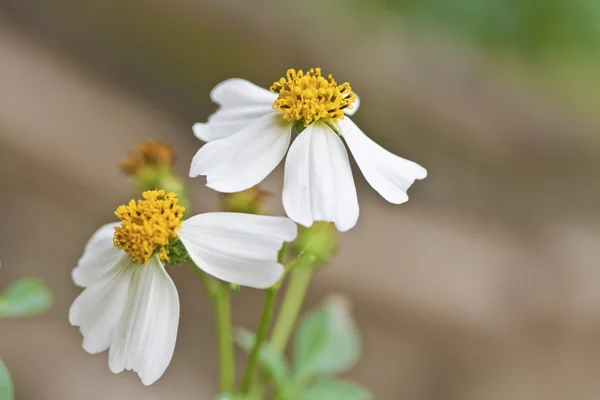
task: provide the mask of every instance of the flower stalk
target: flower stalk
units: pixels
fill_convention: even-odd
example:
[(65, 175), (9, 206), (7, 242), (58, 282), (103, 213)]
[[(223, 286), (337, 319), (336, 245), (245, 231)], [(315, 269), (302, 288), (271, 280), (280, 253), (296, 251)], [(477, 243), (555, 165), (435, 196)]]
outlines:
[[(246, 394), (250, 392), (254, 379), (254, 373), (260, 353), (261, 347), (265, 340), (271, 323), (277, 293), (280, 286), (280, 281), (272, 287), (266, 290), (264, 304), (259, 325), (256, 334), (255, 342), (249, 356), (240, 387), (241, 391)], [(278, 262), (283, 265), (287, 254), (288, 244), (286, 241), (278, 253)]]
[(300, 266), (291, 271), (290, 281), (272, 334), (271, 345), (276, 351), (283, 352), (287, 345), (294, 327), (304, 300), (307, 289), (312, 277), (313, 269), (309, 267)]
[(264, 305), (258, 328), (256, 332), (256, 337), (254, 345), (250, 353), (243, 376), (240, 387), (241, 392), (245, 394), (249, 393), (252, 385), (254, 374), (261, 349), (262, 346), (267, 336), (274, 308), (277, 291), (273, 289), (267, 289), (265, 295)]
[(233, 390), (235, 386), (235, 364), (232, 327), (230, 292), (228, 285), (221, 283), (215, 288), (214, 297), (214, 306), (217, 331), (217, 335), (219, 354), (220, 388), (222, 392), (229, 392)]

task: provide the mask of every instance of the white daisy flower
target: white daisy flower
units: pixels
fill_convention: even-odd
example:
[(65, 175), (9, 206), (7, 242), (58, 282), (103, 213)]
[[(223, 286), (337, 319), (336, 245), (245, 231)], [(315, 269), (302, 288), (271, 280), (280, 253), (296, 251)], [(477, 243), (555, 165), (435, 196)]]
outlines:
[(277, 282), (283, 274), (283, 266), (277, 262), (277, 254), (284, 241), (293, 241), (297, 234), (297, 226), (288, 218), (232, 213), (206, 213), (183, 220), (184, 208), (178, 204), (177, 194), (159, 190), (143, 192), (143, 200), (119, 207), (115, 213), (122, 222), (104, 225), (90, 239), (72, 275), (75, 284), (85, 288), (71, 306), (69, 314), (70, 324), (79, 326), (84, 338), (82, 347), (92, 355), (109, 349), (109, 367), (112, 372), (119, 373), (126, 369), (136, 371), (144, 385), (150, 385), (162, 376), (173, 356), (179, 321), (179, 301), (177, 289), (165, 269), (165, 265), (174, 265), (183, 261), (189, 255), (196, 265), (207, 273), (228, 282), (258, 288), (267, 288)]
[(211, 99), (221, 107), (204, 123), (196, 123), (193, 128), (195, 135), (207, 143), (196, 154), (190, 167), (190, 176), (207, 176), (207, 186), (224, 193), (243, 191), (261, 182), (282, 160), (290, 144), (292, 126), (300, 133), (291, 146), (286, 159), (283, 198), (284, 209), (292, 220), (309, 227), (317, 220), (334, 222), (339, 231), (346, 231), (356, 224), (359, 212), (356, 190), (343, 138), (369, 184), (389, 202), (399, 204), (408, 201), (407, 190), (415, 180), (425, 178), (428, 171), (419, 165), (388, 152), (363, 133), (348, 117), (358, 110), (359, 101), (348, 83), (338, 84), (331, 75), (322, 77), (320, 67), (306, 72), (289, 69), (286, 76), (273, 84), (268, 91), (242, 79), (231, 79), (218, 84), (211, 93)]

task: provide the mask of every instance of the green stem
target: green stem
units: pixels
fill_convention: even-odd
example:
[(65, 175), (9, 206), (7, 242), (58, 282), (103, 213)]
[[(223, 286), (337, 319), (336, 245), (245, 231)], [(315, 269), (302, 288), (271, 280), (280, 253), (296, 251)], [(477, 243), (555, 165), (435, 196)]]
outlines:
[(220, 284), (216, 289), (214, 293), (214, 306), (217, 330), (219, 354), (220, 378), (220, 386), (222, 392), (228, 392), (233, 391), (235, 384), (235, 364), (233, 342), (230, 297), (230, 292), (227, 284), (219, 282)]
[[(261, 319), (261, 326), (263, 321), (266, 316), (267, 311), (270, 313), (269, 318), (269, 325), (274, 306), (276, 294), (277, 294), (286, 275), (289, 270), (290, 266), (294, 264), (294, 261), (287, 265), (284, 264), (286, 257), (289, 244), (288, 242), (284, 242), (278, 254), (278, 262), (284, 265), (284, 273), (279, 282), (278, 282), (269, 289), (265, 297), (265, 305)], [(253, 377), (252, 381), (250, 384), (250, 390), (251, 398), (256, 399), (262, 399), (264, 393), (266, 377), (264, 371), (259, 370), (257, 375)], [(252, 352), (256, 351), (256, 358), (260, 355), (258, 348), (259, 346), (266, 338), (267, 329), (265, 327), (265, 337), (258, 341), (258, 332)], [(268, 303), (272, 301), (272, 305)], [(272, 294), (272, 300), (270, 298)]]
[[(286, 266), (286, 272), (291, 270), (291, 277), (283, 303), (279, 311), (278, 317), (271, 339), (270, 344), (272, 348), (279, 352), (284, 352), (292, 332), (312, 276), (312, 268), (309, 266), (300, 266), (300, 259), (295, 259)], [(256, 384), (252, 387), (251, 399), (262, 399), (266, 388), (266, 378), (263, 373), (259, 375)], [(279, 284), (275, 287), (279, 289)]]
[(305, 267), (299, 266), (290, 272), (290, 280), (273, 332), (272, 338), (270, 344), (276, 351), (281, 352), (285, 350), (303, 303), (306, 292), (312, 276), (313, 269), (309, 267)]
[(277, 291), (272, 289), (267, 289), (266, 291), (263, 309), (258, 329), (257, 328), (254, 344), (249, 356), (243, 376), (240, 389), (242, 393), (249, 393), (252, 383), (261, 347), (266, 338), (272, 317)]

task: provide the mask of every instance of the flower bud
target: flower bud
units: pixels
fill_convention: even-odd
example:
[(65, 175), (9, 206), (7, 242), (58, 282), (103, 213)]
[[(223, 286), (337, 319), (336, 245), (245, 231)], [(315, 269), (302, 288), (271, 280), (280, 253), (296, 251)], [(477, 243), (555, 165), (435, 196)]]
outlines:
[(126, 174), (131, 176), (135, 188), (141, 192), (149, 190), (161, 189), (167, 192), (174, 192), (179, 194), (179, 201), (182, 206), (189, 210), (189, 203), (186, 194), (185, 186), (180, 178), (173, 170), (173, 166), (176, 159), (176, 154), (173, 148), (166, 143), (158, 141), (145, 140), (130, 152), (120, 165), (122, 171)]
[(264, 200), (270, 195), (268, 192), (262, 190), (257, 186), (253, 187), (243, 191), (234, 193), (226, 193), (221, 195), (221, 210), (228, 212), (232, 212), (261, 215), (265, 214), (263, 207)]
[(140, 169), (147, 167), (162, 167), (169, 170), (174, 164), (176, 157), (175, 152), (171, 146), (166, 143), (158, 141), (145, 140), (130, 152), (120, 165), (123, 172), (128, 175), (136, 175)]
[(294, 256), (301, 260), (302, 264), (311, 266), (316, 268), (328, 263), (336, 252), (338, 247), (338, 231), (333, 223), (321, 221), (315, 221), (311, 227), (304, 227), (300, 226), (297, 238), (292, 244), (291, 248)]

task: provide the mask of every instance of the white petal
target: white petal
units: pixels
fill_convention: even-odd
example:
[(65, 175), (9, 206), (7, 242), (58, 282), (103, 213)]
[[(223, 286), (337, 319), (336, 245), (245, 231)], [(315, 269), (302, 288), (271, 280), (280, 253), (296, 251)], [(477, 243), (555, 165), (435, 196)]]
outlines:
[(371, 186), (383, 197), (391, 203), (399, 204), (408, 201), (407, 191), (416, 179), (424, 179), (427, 175), (427, 170), (416, 163), (397, 156), (381, 147), (363, 133), (348, 117), (338, 122), (340, 131), (364, 176)]
[(177, 334), (179, 318), (179, 299), (175, 285), (165, 270), (157, 255), (151, 258), (146, 266), (139, 268), (135, 268), (131, 277), (131, 283), (122, 316), (110, 347), (109, 358), (109, 366), (112, 372), (119, 373), (125, 369), (135, 371), (141, 379), (144, 385), (150, 385), (162, 376), (170, 362), (173, 355)]
[(277, 113), (271, 113), (254, 122), (237, 133), (222, 139), (205, 144), (197, 153), (192, 161), (190, 172), (191, 177), (202, 175), (207, 176), (207, 186), (215, 190), (226, 193), (235, 192), (247, 189), (259, 183), (280, 163), (288, 148), (291, 135), (291, 124), (286, 121)]
[(195, 264), (207, 273), (227, 282), (258, 288), (266, 288), (271, 286), (279, 280), (283, 273), (283, 266), (277, 262), (277, 255), (283, 243), (293, 241), (297, 234), (297, 226), (290, 220), (284, 217), (265, 216), (237, 213), (207, 213), (195, 216), (183, 222), (178, 232), (179, 237)]
[(95, 233), (86, 245), (83, 256), (79, 260), (77, 266), (72, 272), (72, 277), (76, 285), (82, 287), (86, 287), (92, 283), (116, 265), (126, 253), (115, 247), (113, 243), (114, 231), (114, 227), (120, 225), (117, 223), (111, 223), (103, 226)]
[(353, 108), (344, 110), (344, 114), (351, 116), (355, 114), (358, 110), (360, 105), (360, 100), (359, 96), (355, 93), (356, 99), (354, 103), (353, 102), (352, 107)]
[(69, 310), (69, 318), (71, 325), (80, 326), (80, 331), (84, 337), (83, 348), (91, 354), (102, 352), (110, 346), (118, 323), (123, 313), (133, 270), (130, 258), (125, 254), (117, 265), (85, 289), (75, 300)]
[(358, 219), (359, 209), (355, 187), (347, 153), (344, 144), (338, 136), (330, 127), (323, 123), (317, 123), (309, 126), (298, 136), (291, 146), (286, 160), (283, 196), (283, 204), (286, 212), (291, 219), (305, 226), (310, 226), (315, 221), (327, 221), (334, 222), (338, 230), (347, 231), (355, 225)]
[(257, 86), (245, 80), (235, 78), (219, 83), (211, 92), (211, 99), (221, 106), (218, 110), (209, 117), (207, 123), (196, 123), (193, 127), (194, 134), (200, 139), (207, 142), (225, 137), (237, 132), (245, 127), (255, 120), (273, 111), (272, 106), (278, 95)]

